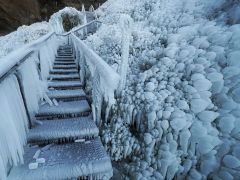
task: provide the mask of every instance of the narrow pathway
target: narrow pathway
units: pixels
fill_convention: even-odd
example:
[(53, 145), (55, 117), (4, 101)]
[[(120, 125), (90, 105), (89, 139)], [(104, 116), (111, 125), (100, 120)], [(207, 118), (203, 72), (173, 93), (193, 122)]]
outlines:
[(52, 106), (46, 103), (42, 104), (36, 117), (41, 123), (33, 127), (28, 134), (28, 140), (29, 146), (25, 148), (24, 165), (12, 168), (8, 179), (34, 180), (47, 179), (51, 180), (58, 179), (109, 179), (112, 175), (112, 169), (111, 162), (102, 144), (98, 135), (99, 131), (92, 117), (91, 109), (86, 99), (86, 95), (80, 82), (79, 72), (79, 68), (74, 58), (72, 46), (69, 45), (59, 46), (58, 54), (55, 60), (53, 69), (50, 73), (48, 86), (49, 90), (48, 94), (49, 98), (55, 102)]

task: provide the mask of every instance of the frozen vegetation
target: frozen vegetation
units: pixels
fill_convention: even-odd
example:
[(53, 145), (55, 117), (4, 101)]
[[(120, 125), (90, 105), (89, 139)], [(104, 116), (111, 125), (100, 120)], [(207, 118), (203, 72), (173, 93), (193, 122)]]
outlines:
[(29, 26), (25, 26), (25, 25), (18, 28), (17, 31), (15, 31), (5, 36), (0, 36), (0, 58), (5, 56), (14, 50), (21, 47), (26, 44), (35, 40), (51, 31), (51, 26), (46, 22), (42, 22), (40, 23), (36, 23)]
[[(236, 10), (219, 13), (216, 19), (208, 19), (217, 8), (222, 8), (232, 1), (184, 0), (109, 0), (96, 11), (103, 23), (97, 33), (87, 38), (86, 42), (109, 64), (120, 73), (122, 56), (122, 41), (121, 18), (123, 14), (130, 16), (134, 20), (130, 44), (129, 68), (127, 74), (127, 79), (125, 88), (117, 99), (117, 104), (110, 113), (109, 119), (103, 121), (101, 129), (102, 139), (111, 156), (112, 160), (119, 162), (119, 170), (127, 177), (133, 179), (191, 179), (240, 179), (240, 147), (239, 143), (240, 137), (240, 88), (239, 84), (240, 74), (240, 26), (237, 22), (239, 3), (234, 4)], [(220, 19), (220, 15), (230, 18), (234, 23), (230, 26)]]
[[(95, 119), (101, 112), (103, 98), (108, 102), (104, 118), (98, 122), (103, 142), (113, 161), (117, 162), (116, 168), (128, 179), (201, 179), (240, 179), (240, 69), (240, 44), (239, 5), (238, 1), (214, 0), (110, 0), (97, 10), (97, 14), (103, 23), (97, 33), (88, 37), (85, 41), (88, 45), (72, 36), (75, 47), (79, 50), (76, 56), (86, 56), (80, 59), (80, 67), (87, 64), (92, 82), (87, 82), (86, 90), (93, 89), (93, 104), (97, 105), (95, 115)], [(5, 179), (9, 167), (23, 161), (23, 146), (26, 142), (26, 134), (28, 130), (29, 123), (36, 123), (33, 117), (39, 108), (38, 102), (43, 99), (51, 104), (46, 94), (46, 81), (54, 59), (55, 53), (61, 39), (52, 36), (43, 46), (29, 46), (22, 52), (37, 51), (18, 70), (18, 76), (21, 80), (26, 100), (26, 105), (29, 110), (32, 122), (27, 122), (27, 116), (21, 96), (19, 83), (16, 75), (12, 75), (0, 83), (0, 117), (1, 121), (0, 132), (0, 152), (0, 179)], [(0, 38), (0, 57), (4, 56), (13, 50), (53, 30), (59, 33), (63, 32), (61, 13), (68, 12), (74, 16), (80, 14), (73, 9), (67, 8), (52, 16), (50, 23), (39, 23), (26, 27), (21, 27), (15, 32)], [(6, 58), (0, 59), (0, 75), (4, 74), (11, 64), (15, 64), (20, 57), (15, 54), (11, 54)], [(114, 91), (117, 87), (120, 80), (119, 88), (121, 93), (114, 97)], [(124, 20), (128, 25), (123, 25)]]

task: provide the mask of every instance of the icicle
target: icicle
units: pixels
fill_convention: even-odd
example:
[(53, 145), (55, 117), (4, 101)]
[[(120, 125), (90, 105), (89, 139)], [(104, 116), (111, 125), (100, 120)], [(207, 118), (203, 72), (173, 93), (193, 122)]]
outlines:
[(94, 8), (92, 4), (89, 8), (89, 12), (94, 12)]
[(130, 45), (130, 37), (132, 29), (132, 24), (133, 22), (130, 16), (126, 15), (122, 15), (121, 17), (121, 21), (122, 39), (122, 53), (121, 62), (120, 73), (121, 77), (119, 85), (118, 93), (120, 96), (120, 94), (124, 88), (126, 83), (126, 79), (128, 68), (129, 51)]

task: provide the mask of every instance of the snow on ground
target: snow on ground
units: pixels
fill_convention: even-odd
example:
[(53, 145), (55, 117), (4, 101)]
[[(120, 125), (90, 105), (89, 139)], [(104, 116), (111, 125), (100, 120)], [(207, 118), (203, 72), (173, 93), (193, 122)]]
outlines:
[(121, 14), (128, 14), (134, 20), (130, 51), (130, 66), (127, 79), (127, 85), (112, 114), (111, 118), (108, 122), (104, 121), (102, 125), (102, 139), (113, 160), (121, 162), (121, 171), (128, 177), (132, 179), (180, 179), (240, 179), (240, 147), (239, 143), (240, 137), (240, 88), (239, 84), (240, 74), (240, 45), (240, 24), (227, 26), (213, 20), (208, 20), (208, 15), (216, 8), (222, 6), (225, 1), (191, 0), (109, 0), (97, 11), (103, 23), (97, 33), (89, 37), (86, 41), (101, 57), (119, 71), (121, 58), (121, 41), (120, 20)]

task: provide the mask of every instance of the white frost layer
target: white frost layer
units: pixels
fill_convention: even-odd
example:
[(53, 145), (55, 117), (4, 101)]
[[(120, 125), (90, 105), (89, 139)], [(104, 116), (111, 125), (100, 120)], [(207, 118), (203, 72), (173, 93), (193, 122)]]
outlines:
[(35, 40), (46, 34), (51, 31), (51, 29), (50, 25), (46, 22), (41, 22), (39, 23), (35, 23), (29, 26), (24, 26), (26, 25), (21, 26), (15, 31), (5, 36), (0, 36), (0, 48), (1, 46), (0, 53), (0, 58), (4, 57), (12, 51), (16, 50), (17, 48), (21, 48), (22, 46)]
[[(121, 43), (120, 18), (121, 14), (129, 14), (134, 21), (132, 37), (133, 41), (130, 48), (129, 69), (124, 95), (109, 121), (102, 123), (103, 139), (105, 145), (114, 160), (124, 161), (124, 159), (131, 159), (131, 164), (123, 163), (124, 174), (131, 179), (219, 179), (240, 179), (239, 166), (240, 116), (240, 91), (239, 80), (240, 76), (239, 59), (240, 25), (229, 26), (219, 25), (213, 20), (209, 21), (208, 16), (214, 8), (222, 7), (225, 2), (234, 2), (236, 1), (214, 0), (210, 1), (206, 0), (144, 0), (140, 1), (120, 0), (109, 0), (96, 11), (103, 23), (99, 30), (93, 35), (88, 37), (86, 41), (104, 60), (117, 70), (121, 61)], [(233, 7), (232, 15), (237, 16), (239, 12), (238, 7)], [(220, 17), (226, 15), (223, 11), (216, 10)]]
[(0, 121), (1, 119), (0, 128), (0, 179), (6, 179), (6, 174), (9, 165), (16, 165), (20, 162), (23, 163), (23, 146), (26, 142), (26, 133), (28, 129), (28, 121), (25, 110), (18, 83), (16, 77), (13, 75), (3, 81), (0, 85), (0, 110), (1, 108), (0, 115)]

